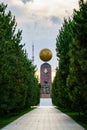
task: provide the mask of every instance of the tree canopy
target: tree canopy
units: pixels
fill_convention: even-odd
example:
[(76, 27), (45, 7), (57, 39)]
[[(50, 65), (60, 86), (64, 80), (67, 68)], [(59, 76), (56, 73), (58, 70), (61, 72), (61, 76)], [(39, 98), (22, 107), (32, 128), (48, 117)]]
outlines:
[(17, 24), (15, 18), (14, 16), (13, 18), (11, 11), (7, 12), (6, 9), (7, 7), (8, 6), (3, 3), (1, 3), (0, 6), (0, 97), (1, 95), (0, 102), (0, 115), (10, 114), (14, 112), (20, 111), (22, 109), (30, 107), (31, 105), (35, 105), (39, 103), (40, 89), (38, 81), (35, 75), (36, 66), (33, 65), (31, 60), (29, 60), (26, 54), (26, 51), (22, 48), (25, 46), (21, 43), (22, 37), (22, 31), (20, 30), (17, 31), (16, 26), (17, 28)]
[[(74, 9), (72, 17), (68, 19), (64, 19), (64, 21), (63, 25), (60, 30), (56, 40), (56, 47), (57, 57), (59, 61), (59, 63), (57, 71), (53, 84), (53, 91), (52, 89), (53, 95), (52, 93), (53, 103), (60, 106), (61, 106), (65, 108), (69, 106), (69, 108), (75, 111), (82, 112), (85, 114), (87, 114), (87, 73), (87, 2), (82, 1), (84, 0), (79, 0), (79, 10)], [(54, 90), (56, 87), (56, 93), (55, 95)]]

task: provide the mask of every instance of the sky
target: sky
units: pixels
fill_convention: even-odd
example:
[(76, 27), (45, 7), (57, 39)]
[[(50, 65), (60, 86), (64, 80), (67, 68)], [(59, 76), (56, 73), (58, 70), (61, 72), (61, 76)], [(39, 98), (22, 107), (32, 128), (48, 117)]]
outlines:
[(28, 56), (28, 58), (32, 60), (32, 45), (34, 45), (34, 65), (37, 65), (37, 69), (39, 72), (41, 64), (45, 63), (44, 62), (40, 60), (39, 55), (40, 51), (45, 48), (47, 48), (51, 50), (53, 55), (52, 59), (48, 62), (52, 67), (52, 71), (54, 71), (58, 65), (58, 63), (56, 55), (56, 39), (60, 29), (63, 23), (64, 18), (66, 18), (71, 17), (73, 13), (73, 9), (78, 9), (78, 0), (0, 0), (9, 6), (6, 9), (11, 11), (13, 16), (15, 16), (17, 24), (17, 29), (23, 30), (22, 31), (22, 39), (21, 43), (25, 44), (24, 50), (25, 49), (26, 49)]

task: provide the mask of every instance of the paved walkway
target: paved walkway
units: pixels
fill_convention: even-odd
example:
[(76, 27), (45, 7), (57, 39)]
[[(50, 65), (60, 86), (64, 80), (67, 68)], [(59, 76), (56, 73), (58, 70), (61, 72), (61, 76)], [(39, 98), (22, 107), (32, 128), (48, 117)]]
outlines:
[(56, 109), (52, 106), (46, 106), (40, 107), (39, 105), (39, 107), (21, 117), (8, 125), (2, 129), (0, 130), (85, 130), (84, 128), (79, 125), (69, 117), (63, 113)]

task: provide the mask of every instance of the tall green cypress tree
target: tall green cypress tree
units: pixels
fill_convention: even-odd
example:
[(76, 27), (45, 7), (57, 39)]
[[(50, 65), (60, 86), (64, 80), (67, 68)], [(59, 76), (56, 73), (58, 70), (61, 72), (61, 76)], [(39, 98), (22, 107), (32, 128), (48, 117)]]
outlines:
[(74, 10), (73, 19), (73, 27), (72, 25), (73, 33), (73, 38), (74, 38), (73, 42), (70, 46), (70, 74), (69, 74), (67, 82), (68, 82), (68, 86), (70, 89), (70, 94), (69, 92), (70, 97), (73, 102), (73, 106), (75, 110), (77, 107), (77, 111), (84, 111), (82, 112), (87, 113), (87, 96), (86, 98), (87, 90), (87, 2), (84, 3), (83, 0), (80, 0), (79, 3), (79, 10)]
[(68, 20), (64, 19), (64, 22), (62, 27), (60, 31), (59, 30), (59, 35), (57, 36), (56, 43), (56, 47), (57, 55), (59, 62), (58, 77), (54, 80), (58, 80), (55, 82), (59, 82), (58, 83), (56, 88), (59, 88), (57, 89), (58, 95), (57, 94), (58, 98), (57, 97), (58, 101), (57, 101), (59, 106), (60, 105), (63, 107), (68, 107), (69, 105), (68, 91), (66, 83), (66, 81), (69, 71), (69, 53), (68, 55), (69, 51), (69, 45), (71, 41), (72, 43), (72, 32), (71, 25), (72, 23), (70, 19)]
[[(22, 35), (21, 37), (22, 31), (20, 30), (19, 29), (17, 33), (16, 29), (17, 25), (15, 21), (15, 17), (12, 17), (11, 11), (10, 10), (7, 14), (6, 11), (7, 5), (4, 5), (2, 2), (0, 5), (0, 97), (1, 95), (0, 102), (0, 115), (4, 115), (14, 113), (12, 112), (20, 111), (20, 110), (31, 106), (32, 105), (36, 105), (39, 101), (39, 93), (40, 89), (39, 88), (39, 84), (35, 76), (35, 71), (36, 67), (32, 64), (31, 60), (28, 59), (26, 54), (23, 48), (24, 45), (21, 44)], [(35, 96), (35, 97), (32, 101), (32, 97)]]

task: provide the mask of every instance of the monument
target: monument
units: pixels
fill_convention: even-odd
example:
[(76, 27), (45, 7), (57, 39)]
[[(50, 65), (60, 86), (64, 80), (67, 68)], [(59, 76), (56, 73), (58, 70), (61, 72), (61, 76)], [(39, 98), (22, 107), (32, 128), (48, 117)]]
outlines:
[(42, 61), (43, 61), (45, 62), (41, 65), (40, 70), (40, 79), (41, 89), (41, 93), (40, 97), (43, 98), (50, 98), (51, 97), (52, 85), (52, 80), (51, 76), (52, 78), (51, 73), (51, 65), (48, 63), (47, 63), (50, 59), (51, 61), (52, 55), (52, 54), (51, 50), (50, 50), (46, 48), (44, 50), (43, 48), (40, 52), (39, 56)]

